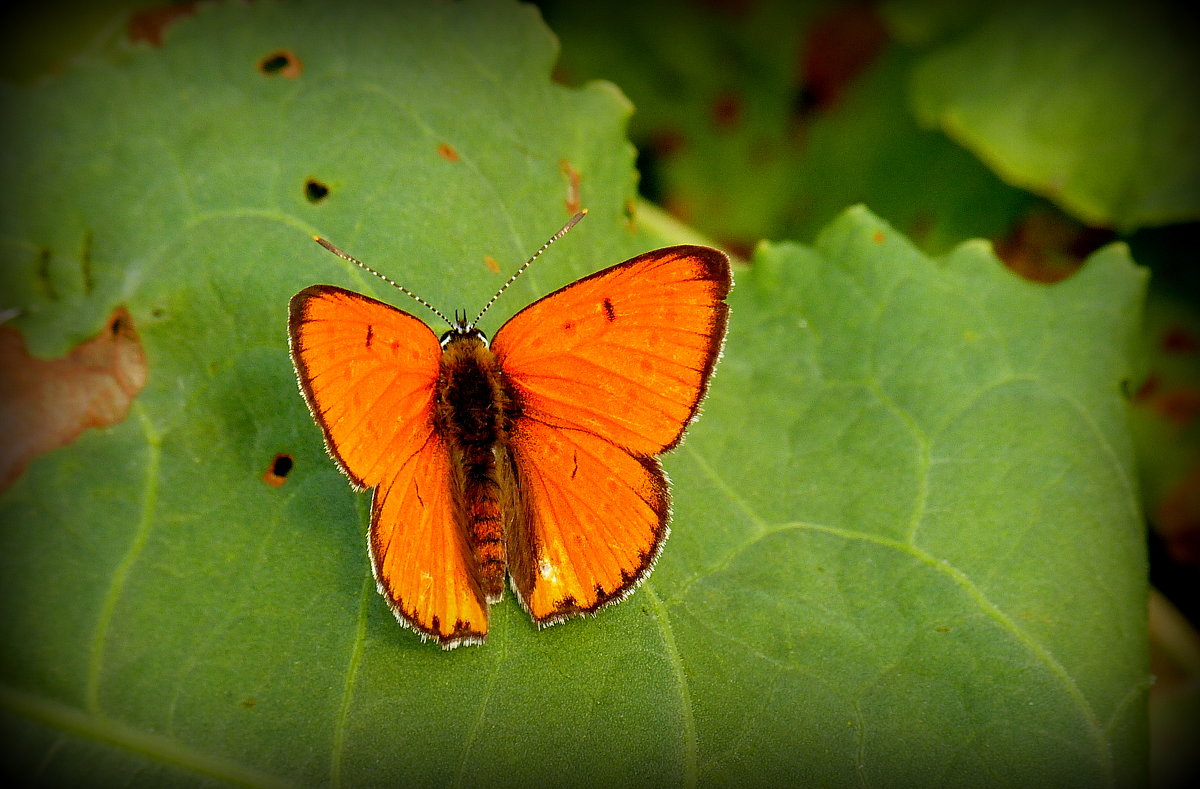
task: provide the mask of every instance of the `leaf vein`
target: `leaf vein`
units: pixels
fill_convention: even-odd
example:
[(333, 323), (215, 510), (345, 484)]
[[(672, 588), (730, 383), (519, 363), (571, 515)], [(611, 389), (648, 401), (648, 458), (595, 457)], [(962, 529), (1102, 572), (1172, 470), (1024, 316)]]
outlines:
[(144, 483), (141, 498), (141, 516), (129, 547), (124, 556), (115, 568), (103, 602), (90, 644), (85, 695), (85, 708), (90, 715), (100, 715), (99, 687), (108, 636), (117, 604), (124, 590), (133, 566), (142, 553), (156, 515), (160, 464), (162, 452), (162, 438), (151, 422), (143, 406), (137, 401), (132, 405), (137, 414), (146, 439), (147, 451)]

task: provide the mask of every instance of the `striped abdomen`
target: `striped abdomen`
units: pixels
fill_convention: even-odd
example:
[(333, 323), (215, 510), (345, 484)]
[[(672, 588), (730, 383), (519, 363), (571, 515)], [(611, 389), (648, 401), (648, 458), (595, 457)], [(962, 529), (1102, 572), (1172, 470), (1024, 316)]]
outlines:
[(471, 333), (452, 337), (443, 349), (436, 416), (438, 430), (450, 446), (460, 523), (465, 529), (470, 547), (476, 562), (481, 589), (490, 603), (502, 598), (507, 563), (504, 536), (504, 493), (496, 455), (501, 454), (501, 463), (506, 463), (507, 410), (509, 406), (495, 359), (479, 334)]

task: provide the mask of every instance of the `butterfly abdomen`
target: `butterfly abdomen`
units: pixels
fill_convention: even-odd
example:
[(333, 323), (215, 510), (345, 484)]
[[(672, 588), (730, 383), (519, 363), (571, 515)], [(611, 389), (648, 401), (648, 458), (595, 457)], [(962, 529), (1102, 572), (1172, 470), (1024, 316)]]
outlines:
[(507, 401), (495, 358), (479, 336), (467, 334), (452, 338), (443, 350), (438, 388), (436, 426), (451, 448), (452, 465), (455, 469), (457, 502), (460, 522), (465, 529), (478, 568), (480, 587), (490, 603), (502, 597), (507, 562), (504, 537), (504, 514), (497, 465), (497, 447), (502, 449), (507, 430)]

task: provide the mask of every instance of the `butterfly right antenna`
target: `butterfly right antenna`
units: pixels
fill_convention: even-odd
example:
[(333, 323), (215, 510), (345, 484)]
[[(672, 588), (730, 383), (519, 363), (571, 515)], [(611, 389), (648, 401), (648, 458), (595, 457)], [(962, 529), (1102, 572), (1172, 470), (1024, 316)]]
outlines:
[(583, 209), (577, 213), (558, 231), (537, 250), (523, 265), (516, 270), (487, 303), (476, 317), (469, 325), (475, 327), (488, 310), (518, 277), (555, 242), (561, 238), (577, 224), (587, 213), (587, 209)]

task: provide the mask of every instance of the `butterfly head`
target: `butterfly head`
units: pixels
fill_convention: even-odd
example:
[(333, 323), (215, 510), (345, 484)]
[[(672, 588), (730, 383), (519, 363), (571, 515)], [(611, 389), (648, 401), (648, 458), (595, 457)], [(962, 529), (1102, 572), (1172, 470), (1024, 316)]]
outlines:
[(485, 334), (474, 326), (474, 322), (469, 322), (465, 313), (455, 312), (455, 318), (450, 329), (441, 335), (440, 340), (441, 347), (445, 348), (452, 342), (468, 338), (475, 338), (482, 342), (485, 347), (489, 344)]

